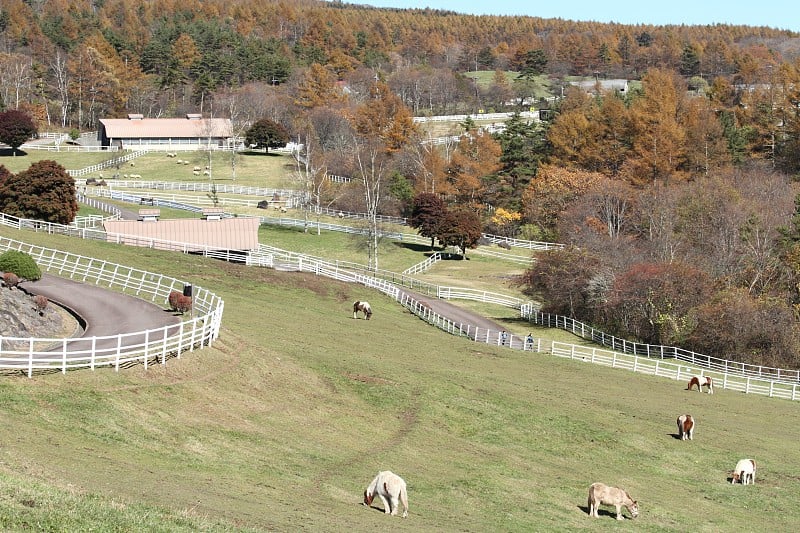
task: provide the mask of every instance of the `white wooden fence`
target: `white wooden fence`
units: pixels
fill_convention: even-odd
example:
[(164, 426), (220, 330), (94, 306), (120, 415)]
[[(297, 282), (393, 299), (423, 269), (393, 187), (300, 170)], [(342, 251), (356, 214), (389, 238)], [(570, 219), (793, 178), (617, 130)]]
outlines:
[(714, 387), (752, 394), (757, 394), (792, 400), (800, 400), (800, 382), (791, 383), (729, 372), (710, 371), (703, 367), (691, 366), (680, 361), (659, 359), (627, 354), (601, 349), (557, 342), (553, 342), (551, 350), (552, 355), (656, 376), (688, 381), (694, 375), (712, 376)]
[[(192, 316), (178, 324), (139, 332), (131, 332), (110, 336), (97, 336), (61, 339), (0, 337), (0, 370), (24, 373), (31, 378), (34, 373), (60, 370), (63, 374), (69, 369), (109, 366), (117, 370), (124, 365), (140, 362), (146, 368), (154, 362), (164, 365), (169, 357), (180, 358), (183, 353), (207, 346), (218, 338), (225, 303), (216, 295), (196, 285), (192, 290), (193, 305)], [(170, 292), (184, 290), (185, 282), (171, 277), (72, 253), (32, 245), (19, 241), (0, 237), (0, 251), (17, 250), (29, 254), (44, 271), (85, 283), (100, 285), (166, 306)]]

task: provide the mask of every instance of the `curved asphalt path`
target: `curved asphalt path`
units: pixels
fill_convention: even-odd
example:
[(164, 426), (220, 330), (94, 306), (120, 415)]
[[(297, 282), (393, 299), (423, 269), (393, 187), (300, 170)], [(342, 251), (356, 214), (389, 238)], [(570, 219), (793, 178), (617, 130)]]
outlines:
[[(48, 300), (68, 309), (78, 317), (85, 327), (80, 340), (70, 340), (67, 344), (67, 352), (78, 352), (92, 348), (92, 337), (111, 337), (94, 340), (95, 349), (99, 355), (112, 354), (120, 347), (124, 348), (139, 345), (145, 342), (145, 331), (175, 325), (167, 330), (167, 335), (172, 335), (178, 332), (178, 326), (181, 320), (170, 310), (131, 296), (90, 284), (75, 281), (43, 273), (42, 278), (35, 282), (24, 282), (20, 284), (29, 294), (46, 296)], [(164, 330), (150, 333), (147, 340), (151, 342), (164, 338)], [(123, 335), (118, 342), (118, 334), (138, 333), (134, 335)], [(53, 351), (59, 351), (63, 348), (59, 347)]]

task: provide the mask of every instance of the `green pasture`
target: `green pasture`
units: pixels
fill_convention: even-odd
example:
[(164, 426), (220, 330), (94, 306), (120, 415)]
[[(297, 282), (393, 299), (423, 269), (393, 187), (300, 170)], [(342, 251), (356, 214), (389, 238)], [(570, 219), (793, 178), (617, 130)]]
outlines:
[[(799, 409), (793, 402), (718, 390), (714, 395), (685, 391), (685, 383), (531, 353), (478, 344), (438, 331), (377, 292), (308, 275), (235, 265), (198, 257), (0, 228), (0, 235), (174, 276), (218, 293), (226, 302), (221, 337), (210, 347), (186, 353), (162, 366), (88, 370), (28, 377), (0, 375), (4, 423), (0, 432), (0, 529), (15, 531), (299, 531), (564, 531), (580, 529), (713, 532), (738, 530), (793, 531), (800, 522)], [(378, 470), (392, 469), (409, 482), (410, 517), (389, 517), (360, 505), (362, 491)], [(641, 506), (640, 518), (619, 525), (606, 511), (593, 521), (586, 514), (587, 487), (596, 480), (626, 488)], [(730, 485), (727, 478), (738, 458), (755, 458), (759, 466), (755, 486)], [(694, 442), (676, 440), (675, 418), (688, 411), (698, 420)], [(376, 313), (370, 321), (352, 319), (351, 301), (368, 296)]]
[(0, 153), (0, 165), (4, 166), (13, 173), (18, 173), (30, 167), (33, 163), (44, 160), (51, 160), (56, 161), (63, 166), (66, 170), (81, 169), (110, 159), (114, 156), (108, 153), (96, 152), (68, 152), (64, 151), (60, 152), (40, 150), (29, 150), (17, 155), (11, 155), (10, 150), (5, 150)]
[[(273, 153), (246, 152), (233, 155), (229, 152), (190, 151), (177, 153), (175, 158), (169, 157), (163, 152), (155, 152), (143, 155), (129, 162), (121, 164), (119, 168), (111, 167), (82, 176), (80, 180), (90, 178), (112, 180), (116, 172), (122, 180), (132, 174), (141, 175), (141, 180), (156, 181), (201, 182), (211, 180), (215, 182), (254, 187), (281, 188), (296, 188), (292, 175), (294, 171), (294, 161), (290, 156)], [(39, 150), (30, 150), (20, 155), (12, 156), (8, 150), (0, 158), (0, 163), (14, 173), (27, 169), (32, 163), (42, 160), (56, 160), (67, 170), (78, 170), (116, 158), (130, 152), (54, 152)], [(195, 175), (192, 169), (199, 167), (204, 170), (206, 166), (211, 166), (211, 176)], [(178, 160), (189, 162), (178, 164)]]
[[(294, 160), (286, 155), (251, 152), (236, 153), (215, 151), (178, 152), (176, 157), (168, 157), (166, 153), (160, 152), (149, 153), (136, 158), (131, 162), (122, 164), (119, 169), (110, 168), (85, 176), (98, 178), (101, 172), (107, 182), (117, 171), (122, 179), (130, 179), (131, 174), (140, 175), (143, 181), (170, 181), (191, 183), (212, 181), (218, 183), (252, 187), (280, 188), (297, 187), (293, 182)], [(206, 169), (206, 165), (210, 167), (210, 177), (202, 174)], [(193, 171), (196, 166), (201, 169), (201, 175), (195, 175)]]

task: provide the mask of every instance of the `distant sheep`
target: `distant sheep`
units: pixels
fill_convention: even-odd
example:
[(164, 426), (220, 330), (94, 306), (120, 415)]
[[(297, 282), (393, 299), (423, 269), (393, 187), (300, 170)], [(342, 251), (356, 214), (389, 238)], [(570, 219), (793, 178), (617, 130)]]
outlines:
[(193, 175), (198, 176), (200, 175), (200, 171), (198, 170), (194, 170), (192, 171)]
[(179, 159), (178, 160), (177, 158), (176, 163), (179, 165), (183, 164), (183, 160)]
[(128, 176), (132, 179), (141, 179), (142, 177), (141, 175), (137, 174), (131, 174)]
[(184, 165), (188, 165), (189, 163), (189, 161), (188, 160), (184, 160), (183, 163)]
[(198, 166), (194, 166), (193, 169), (193, 171), (198, 171), (198, 173), (201, 169), (202, 168)]
[(210, 176), (211, 174), (212, 173), (208, 170), (204, 170), (203, 173), (206, 176)]
[(130, 161), (130, 166), (133, 167), (135, 166), (135, 162), (134, 161)]

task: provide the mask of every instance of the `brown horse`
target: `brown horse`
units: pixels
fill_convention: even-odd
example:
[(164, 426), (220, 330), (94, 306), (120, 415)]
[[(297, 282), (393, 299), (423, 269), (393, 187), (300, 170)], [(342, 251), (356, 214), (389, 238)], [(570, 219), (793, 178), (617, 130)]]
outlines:
[(591, 485), (589, 489), (588, 502), (588, 512), (590, 517), (598, 517), (598, 510), (600, 505), (613, 505), (616, 509), (616, 520), (623, 520), (623, 516), (621, 512), (621, 507), (625, 506), (633, 518), (638, 517), (639, 511), (637, 502), (633, 500), (625, 490), (619, 488), (608, 486), (600, 482), (596, 482)]
[(365, 301), (356, 301), (353, 305), (353, 317), (354, 319), (358, 318), (358, 313), (359, 311), (363, 313), (366, 320), (370, 319), (372, 315), (372, 311), (371, 307), (369, 303)]
[(688, 383), (687, 390), (692, 390), (695, 385), (700, 393), (703, 386), (707, 387), (708, 394), (713, 394), (713, 379), (709, 376), (693, 376)]
[(682, 440), (693, 440), (693, 432), (695, 424), (694, 418), (690, 414), (686, 414), (678, 417), (677, 421), (678, 431), (678, 437)]

